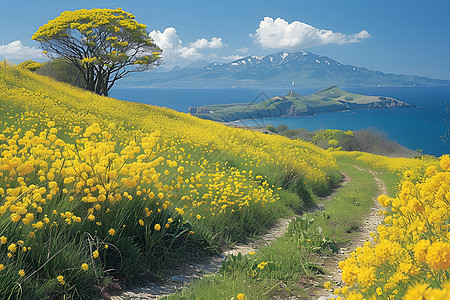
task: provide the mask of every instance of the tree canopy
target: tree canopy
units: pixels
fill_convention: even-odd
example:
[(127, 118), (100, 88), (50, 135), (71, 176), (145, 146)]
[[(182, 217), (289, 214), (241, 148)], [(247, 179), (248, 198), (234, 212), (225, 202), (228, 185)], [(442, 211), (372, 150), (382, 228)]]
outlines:
[(47, 56), (51, 58), (63, 58), (78, 69), (86, 84), (85, 88), (98, 94), (107, 95), (116, 80), (126, 77), (131, 72), (149, 70), (160, 64), (162, 51), (149, 36), (146, 26), (137, 22), (134, 15), (118, 8), (116, 9), (84, 9), (73, 11), (65, 11), (59, 16), (40, 27), (38, 31), (34, 33), (32, 39), (38, 41)]

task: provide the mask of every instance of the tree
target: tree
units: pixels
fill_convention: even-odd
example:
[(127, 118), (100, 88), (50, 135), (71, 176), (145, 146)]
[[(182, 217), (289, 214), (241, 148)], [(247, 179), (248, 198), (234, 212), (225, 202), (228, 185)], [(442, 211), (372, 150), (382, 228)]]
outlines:
[(161, 61), (160, 55), (162, 51), (149, 36), (145, 25), (136, 22), (133, 15), (119, 8), (115, 9), (84, 9), (73, 11), (66, 11), (56, 18), (44, 25), (33, 35), (32, 39), (38, 41), (47, 56), (53, 59), (60, 58), (76, 67), (86, 83), (86, 89), (101, 95), (107, 96), (109, 91), (116, 81), (128, 75), (132, 72), (151, 69), (159, 65)]
[(280, 133), (284, 131), (289, 130), (288, 126), (284, 124), (280, 124), (276, 129), (276, 131)]

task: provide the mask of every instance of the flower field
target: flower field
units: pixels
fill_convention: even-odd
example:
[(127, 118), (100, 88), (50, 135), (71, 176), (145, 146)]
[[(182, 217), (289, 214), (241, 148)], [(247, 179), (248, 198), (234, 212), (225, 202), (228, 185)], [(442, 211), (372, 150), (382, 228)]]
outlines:
[(450, 221), (450, 155), (443, 155), (440, 160), (424, 159), (409, 159), (387, 158), (381, 159), (375, 155), (365, 154), (346, 154), (340, 153), (336, 155), (353, 155), (360, 160), (378, 167), (388, 168), (393, 172), (403, 172), (403, 178), (399, 192), (395, 198), (391, 198), (385, 195), (380, 196), (378, 200), (382, 206), (386, 208), (384, 222), (378, 226), (377, 231), (374, 235), (374, 243), (367, 242), (359, 247), (344, 261), (340, 262), (339, 266), (342, 270), (342, 280), (347, 284), (343, 288), (335, 289), (335, 294), (347, 299), (450, 299), (450, 235), (449, 231)]
[(326, 195), (340, 178), (336, 162), (328, 152), (306, 143), (229, 127), (164, 108), (121, 101), (92, 94), (18, 68), (0, 67), (0, 278), (0, 298), (91, 298), (116, 278), (128, 285), (149, 277), (158, 275), (167, 261), (182, 257), (187, 246), (206, 251), (255, 233), (271, 223), (291, 207), (301, 207), (311, 194)]

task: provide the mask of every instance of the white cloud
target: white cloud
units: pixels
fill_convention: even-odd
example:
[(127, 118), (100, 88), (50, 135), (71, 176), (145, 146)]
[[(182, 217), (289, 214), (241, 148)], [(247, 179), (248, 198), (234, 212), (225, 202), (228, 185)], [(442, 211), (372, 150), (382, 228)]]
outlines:
[(249, 35), (254, 38), (256, 42), (260, 44), (265, 48), (291, 49), (304, 48), (328, 44), (343, 44), (359, 42), (363, 39), (369, 38), (370, 34), (365, 30), (355, 34), (345, 34), (329, 30), (319, 29), (305, 23), (298, 21), (294, 21), (290, 23), (281, 18), (273, 19), (269, 17), (265, 17), (260, 23), (256, 33)]
[(1, 60), (5, 59), (10, 60), (14, 62), (21, 62), (30, 59), (43, 61), (46, 57), (42, 54), (42, 50), (32, 47), (28, 47), (24, 46), (20, 40), (17, 40), (5, 45), (0, 45), (0, 58)]
[(163, 32), (154, 30), (149, 34), (150, 36), (155, 42), (163, 51), (162, 55), (164, 60), (167, 65), (171, 65), (179, 63), (183, 63), (182, 60), (194, 60), (202, 58), (204, 56), (198, 52), (196, 48), (183, 46), (181, 40), (177, 34), (176, 29), (172, 27), (167, 27)]
[(198, 49), (203, 49), (208, 48), (213, 49), (222, 48), (223, 46), (222, 38), (213, 37), (209, 42), (206, 38), (197, 39), (195, 42), (191, 43), (190, 42), (190, 47), (192, 47)]
[(238, 52), (243, 53), (247, 53), (249, 50), (249, 48), (247, 47), (242, 47), (242, 48), (235, 50)]
[(232, 55), (223, 57), (221, 58), (228, 61), (233, 61), (244, 57), (241, 56), (239, 55)]

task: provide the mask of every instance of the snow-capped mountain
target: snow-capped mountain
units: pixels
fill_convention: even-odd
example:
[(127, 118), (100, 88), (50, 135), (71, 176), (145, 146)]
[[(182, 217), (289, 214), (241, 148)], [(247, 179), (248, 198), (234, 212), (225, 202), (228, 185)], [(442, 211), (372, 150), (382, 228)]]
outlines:
[(142, 73), (138, 73), (117, 83), (122, 87), (176, 87), (219, 88), (242, 87), (260, 88), (315, 87), (321, 87), (331, 85), (338, 85), (343, 87), (362, 86), (401, 86), (450, 84), (450, 81), (409, 75), (386, 74), (379, 71), (370, 70), (366, 68), (342, 64), (326, 56), (321, 56), (310, 52), (302, 51), (294, 53), (289, 53), (284, 51), (264, 56), (248, 56), (228, 63), (218, 62), (208, 63), (204, 61), (196, 61), (184, 68), (174, 69), (164, 73), (151, 71)]

